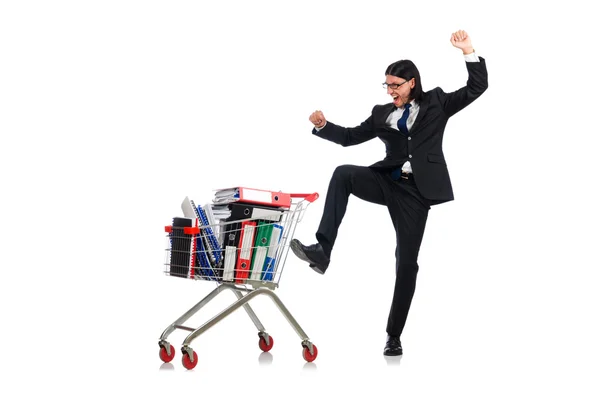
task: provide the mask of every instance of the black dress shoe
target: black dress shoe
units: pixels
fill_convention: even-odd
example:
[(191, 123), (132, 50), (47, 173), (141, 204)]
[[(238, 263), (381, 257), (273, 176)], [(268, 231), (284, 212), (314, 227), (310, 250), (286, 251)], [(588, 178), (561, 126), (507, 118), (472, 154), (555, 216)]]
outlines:
[(385, 348), (384, 349), (384, 355), (389, 356), (396, 356), (401, 355), (404, 353), (403, 352), (399, 336), (388, 336), (388, 337)]
[(330, 260), (328, 256), (324, 251), (321, 245), (317, 243), (309, 246), (305, 246), (296, 239), (294, 239), (290, 242), (290, 246), (295, 255), (299, 258), (309, 263), (311, 268), (320, 274), (324, 274), (328, 267)]

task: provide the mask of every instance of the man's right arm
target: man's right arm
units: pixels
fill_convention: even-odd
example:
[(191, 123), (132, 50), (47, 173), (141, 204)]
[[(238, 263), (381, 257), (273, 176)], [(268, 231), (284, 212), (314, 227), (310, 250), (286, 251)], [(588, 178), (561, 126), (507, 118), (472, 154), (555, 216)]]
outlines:
[(322, 138), (341, 145), (345, 147), (359, 144), (375, 138), (375, 134), (372, 121), (372, 115), (357, 127), (349, 128), (342, 127), (328, 121), (323, 118), (322, 123), (316, 124), (318, 123), (313, 122), (315, 125), (312, 131), (313, 134)]

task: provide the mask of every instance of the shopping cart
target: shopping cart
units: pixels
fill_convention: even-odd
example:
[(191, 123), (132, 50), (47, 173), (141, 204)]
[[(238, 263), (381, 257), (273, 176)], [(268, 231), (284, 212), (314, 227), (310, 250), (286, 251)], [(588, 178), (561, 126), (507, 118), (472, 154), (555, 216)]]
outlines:
[[(183, 367), (191, 370), (197, 365), (198, 356), (191, 346), (192, 341), (242, 306), (258, 330), (259, 348), (265, 352), (271, 351), (274, 342), (248, 302), (255, 297), (261, 295), (268, 295), (300, 337), (303, 358), (310, 363), (316, 359), (318, 350), (288, 310), (274, 292), (279, 285), (289, 250), (289, 243), (293, 237), (297, 225), (302, 219), (307, 206), (318, 198), (318, 193), (308, 194), (293, 194), (290, 208), (274, 208), (270, 211), (264, 210), (256, 216), (250, 213), (246, 219), (223, 222), (208, 222), (201, 208), (196, 222), (189, 218), (174, 218), (173, 224), (165, 227), (167, 238), (165, 273), (170, 276), (217, 282), (217, 287), (165, 329), (159, 340), (159, 358), (166, 363), (172, 361), (175, 355), (175, 349), (166, 339), (175, 330), (190, 331), (181, 346)], [(233, 291), (237, 300), (197, 329), (183, 324), (220, 293), (226, 290)]]

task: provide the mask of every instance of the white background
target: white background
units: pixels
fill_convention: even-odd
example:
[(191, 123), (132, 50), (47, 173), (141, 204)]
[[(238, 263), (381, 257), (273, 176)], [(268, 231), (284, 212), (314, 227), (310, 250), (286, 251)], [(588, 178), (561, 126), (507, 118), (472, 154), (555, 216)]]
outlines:
[[(586, 1), (567, 2), (237, 1), (5, 1), (0, 7), (0, 133), (2, 249), (2, 387), (13, 387), (11, 395), (54, 392), (69, 395), (180, 394), (272, 394), (297, 395), (338, 393), (478, 396), (599, 395), (599, 369), (598, 272), (597, 123), (597, 22)], [(320, 350), (311, 366), (302, 360), (300, 340), (267, 297), (257, 298), (252, 304), (276, 342), (272, 352), (260, 355), (255, 328), (240, 310), (194, 341), (200, 362), (193, 372), (182, 368), (180, 351), (171, 365), (160, 365), (157, 342), (161, 332), (176, 318), (213, 289), (214, 284), (164, 277), (164, 225), (180, 213), (180, 203), (187, 194), (200, 204), (211, 200), (212, 189), (239, 185), (290, 192), (319, 192), (322, 198), (310, 206), (295, 235), (306, 243), (313, 243), (331, 173), (340, 164), (370, 165), (384, 157), (384, 144), (375, 140), (347, 149), (310, 135), (309, 114), (317, 108), (338, 125), (355, 126), (368, 117), (373, 104), (390, 102), (381, 85), (387, 65), (400, 59), (412, 59), (420, 70), (424, 89), (456, 90), (465, 84), (467, 75), (461, 52), (449, 43), (451, 32), (466, 29), (478, 54), (488, 61), (489, 91), (447, 123), (444, 148), (457, 200), (431, 209), (420, 256), (417, 289), (402, 341), (406, 353), (400, 361), (382, 357), (387, 317), (393, 287), (395, 236), (385, 208), (351, 198), (327, 275), (321, 277), (290, 255), (278, 294)], [(234, 300), (226, 295), (215, 300), (189, 324), (198, 326)], [(178, 348), (186, 333), (178, 330), (169, 339)]]

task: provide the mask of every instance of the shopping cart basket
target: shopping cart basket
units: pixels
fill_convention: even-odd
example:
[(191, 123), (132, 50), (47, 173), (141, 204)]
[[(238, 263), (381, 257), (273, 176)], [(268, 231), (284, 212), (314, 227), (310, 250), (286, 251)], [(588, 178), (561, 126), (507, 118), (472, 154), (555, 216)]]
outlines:
[[(165, 271), (166, 275), (199, 280), (217, 282), (217, 287), (165, 329), (159, 340), (159, 358), (166, 363), (172, 361), (175, 355), (175, 349), (166, 339), (176, 329), (190, 332), (183, 342), (181, 349), (183, 366), (189, 370), (197, 366), (198, 356), (191, 346), (192, 341), (242, 306), (258, 330), (259, 348), (265, 352), (270, 351), (274, 343), (248, 302), (255, 297), (261, 295), (268, 295), (300, 337), (303, 358), (310, 363), (316, 359), (318, 350), (273, 290), (279, 286), (289, 249), (289, 243), (293, 237), (297, 225), (302, 219), (307, 206), (318, 198), (318, 193), (308, 194), (291, 194), (292, 202), (289, 208), (273, 208), (254, 213), (246, 212), (247, 217), (228, 222), (210, 223), (200, 207), (193, 206), (197, 216), (196, 222), (190, 218), (174, 218), (172, 225), (166, 226), (167, 240)], [(196, 328), (183, 325), (187, 321), (211, 300), (226, 289), (235, 293), (237, 300), (201, 326)]]

